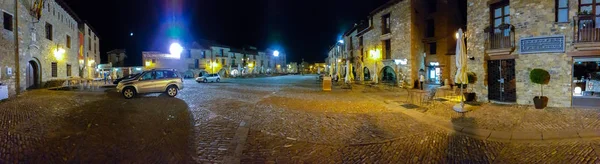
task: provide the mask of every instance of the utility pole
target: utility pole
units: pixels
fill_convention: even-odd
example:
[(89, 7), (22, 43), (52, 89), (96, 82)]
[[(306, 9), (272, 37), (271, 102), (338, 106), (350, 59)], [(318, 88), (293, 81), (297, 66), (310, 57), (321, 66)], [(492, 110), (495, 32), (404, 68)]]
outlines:
[(18, 37), (19, 24), (18, 19), (19, 21), (18, 6), (18, 0), (14, 0), (14, 5), (15, 3), (14, 10), (14, 16), (15, 22), (13, 31), (14, 35), (15, 53), (15, 75), (14, 73), (15, 79), (15, 83), (16, 95), (19, 95), (21, 91), (20, 88), (20, 68), (19, 49), (19, 35)]

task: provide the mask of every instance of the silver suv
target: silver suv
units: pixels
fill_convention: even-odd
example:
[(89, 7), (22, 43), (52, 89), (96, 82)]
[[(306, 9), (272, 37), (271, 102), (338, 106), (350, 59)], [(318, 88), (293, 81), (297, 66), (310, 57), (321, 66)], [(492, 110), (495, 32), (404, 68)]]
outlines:
[(175, 97), (178, 93), (178, 91), (184, 89), (182, 76), (180, 76), (178, 72), (172, 69), (153, 69), (155, 70), (145, 71), (135, 78), (122, 81), (118, 83), (117, 87), (117, 91), (123, 95), (126, 99), (130, 99), (134, 97), (138, 94), (153, 93), (165, 93), (171, 97)]

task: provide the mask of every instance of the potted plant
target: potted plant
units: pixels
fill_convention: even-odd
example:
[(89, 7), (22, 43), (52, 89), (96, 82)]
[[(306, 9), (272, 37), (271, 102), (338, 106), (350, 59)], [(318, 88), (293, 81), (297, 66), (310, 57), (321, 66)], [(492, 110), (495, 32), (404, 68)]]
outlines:
[(474, 86), (473, 85), (477, 80), (477, 75), (473, 72), (469, 72), (467, 73), (468, 81), (468, 85), (471, 85), (470, 90), (470, 92), (468, 88), (467, 92), (464, 93), (465, 99), (467, 102), (471, 102), (476, 100), (476, 93), (472, 90), (474, 90)]
[(543, 96), (543, 85), (548, 84), (550, 79), (550, 75), (548, 71), (541, 69), (533, 69), (530, 73), (530, 81), (536, 84), (540, 84), (541, 92), (540, 96), (536, 96), (533, 100), (534, 100), (535, 108), (538, 109), (543, 109), (547, 106), (548, 102), (548, 97)]

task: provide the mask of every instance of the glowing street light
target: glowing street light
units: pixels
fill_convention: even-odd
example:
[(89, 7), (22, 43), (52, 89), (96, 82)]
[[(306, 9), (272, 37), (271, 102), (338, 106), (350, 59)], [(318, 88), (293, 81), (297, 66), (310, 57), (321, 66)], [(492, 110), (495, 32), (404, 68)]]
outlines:
[(58, 60), (62, 60), (64, 58), (64, 54), (66, 51), (62, 48), (57, 48), (55, 52), (54, 53), (55, 58)]
[[(378, 71), (377, 64), (377, 62), (380, 58), (381, 60), (381, 51), (379, 49), (369, 50), (370, 58), (372, 58), (374, 61), (374, 65), (375, 69), (373, 70)], [(379, 74), (374, 74), (374, 82), (377, 83), (378, 83), (378, 77), (377, 75)]]
[(344, 40), (340, 40), (338, 41), (340, 44), (344, 44)]
[(183, 47), (178, 43), (172, 43), (170, 46), (170, 50), (169, 48), (172, 57), (176, 58), (180, 58), (181, 54), (183, 51)]
[(280, 52), (276, 50), (276, 51), (273, 52), (273, 56), (278, 57), (279, 57)]

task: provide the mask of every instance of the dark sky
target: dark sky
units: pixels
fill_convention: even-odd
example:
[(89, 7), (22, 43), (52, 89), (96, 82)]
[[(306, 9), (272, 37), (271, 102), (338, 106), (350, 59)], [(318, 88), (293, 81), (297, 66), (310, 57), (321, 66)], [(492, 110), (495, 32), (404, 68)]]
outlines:
[[(288, 55), (288, 61), (300, 61), (304, 59), (311, 62), (320, 62), (324, 60), (329, 47), (334, 44), (344, 31), (352, 27), (354, 23), (366, 18), (370, 12), (388, 0), (99, 0), (95, 1), (87, 0), (65, 0), (78, 15), (82, 19), (88, 21), (97, 32), (101, 40), (101, 51), (104, 63), (106, 59), (106, 52), (118, 48), (124, 48), (128, 50), (128, 65), (142, 65), (141, 56), (141, 50), (157, 50), (167, 52), (168, 46), (172, 41), (177, 40), (186, 44), (192, 41), (203, 39), (216, 41), (223, 44), (238, 47), (247, 45), (256, 46), (261, 49), (274, 48), (285, 51)], [(130, 32), (134, 33), (133, 37), (129, 36)]]

